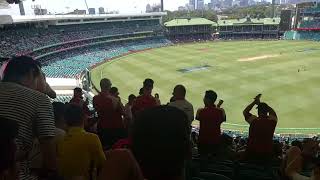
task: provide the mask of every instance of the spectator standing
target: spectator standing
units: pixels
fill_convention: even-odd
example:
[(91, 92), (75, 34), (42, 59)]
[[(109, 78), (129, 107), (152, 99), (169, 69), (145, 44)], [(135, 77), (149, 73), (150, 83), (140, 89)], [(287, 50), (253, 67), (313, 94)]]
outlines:
[(156, 93), (154, 97), (155, 97), (156, 100), (158, 105), (161, 105), (161, 101), (158, 93)]
[(180, 110), (174, 107), (166, 106), (159, 106), (151, 108), (141, 112), (138, 119), (135, 119), (131, 135), (132, 143), (132, 151), (142, 170), (145, 179), (152, 180), (179, 180), (184, 179), (184, 174), (185, 160), (188, 159), (191, 150), (190, 133), (191, 131), (187, 116)]
[(199, 152), (201, 156), (206, 156), (210, 154), (214, 155), (215, 154), (220, 150), (221, 136), (221, 125), (226, 119), (225, 111), (219, 106), (221, 106), (223, 102), (221, 99), (217, 106), (215, 104), (216, 98), (217, 100), (217, 93), (211, 90), (209, 90), (205, 92), (205, 94), (204, 99), (203, 99), (205, 107), (197, 111), (196, 119), (200, 121), (199, 138)]
[(135, 119), (139, 113), (148, 108), (154, 107), (160, 105), (158, 104), (157, 103), (157, 99), (152, 96), (152, 92), (154, 84), (154, 82), (153, 80), (148, 78), (149, 79), (145, 79), (143, 83), (143, 94), (137, 97), (137, 98), (133, 104), (132, 108), (132, 112)]
[(169, 106), (172, 106), (177, 108), (183, 111), (188, 117), (188, 119), (191, 126), (193, 119), (194, 121), (194, 111), (193, 106), (190, 102), (185, 99), (186, 93), (186, 88), (182, 85), (176, 85), (174, 89), (172, 95), (173, 93), (173, 99), (174, 97), (175, 101), (169, 103)]
[(53, 102), (52, 104), (53, 106), (55, 122), (56, 130), (55, 129), (56, 135), (56, 139), (60, 139), (64, 137), (66, 132), (67, 126), (64, 117), (66, 106), (64, 103), (58, 102)]
[(125, 122), (127, 127), (131, 127), (131, 126), (133, 122), (132, 107), (133, 104), (136, 98), (137, 97), (133, 94), (132, 94), (130, 95), (129, 95), (128, 99), (128, 103), (125, 105), (124, 110), (125, 118)]
[[(266, 103), (260, 102), (261, 94), (260, 94), (255, 97), (253, 102), (248, 105), (243, 112), (246, 122), (250, 125), (249, 132), (249, 136), (247, 148), (246, 153), (247, 158), (257, 160), (270, 160), (272, 156), (273, 146), (273, 137), (276, 126), (278, 120), (276, 112), (269, 106)], [(255, 105), (257, 105), (258, 113), (258, 117), (250, 113), (250, 112)]]
[(36, 177), (32, 176), (30, 172), (30, 162), (27, 157), (28, 153), (31, 151), (34, 137), (38, 139), (40, 143), (40, 149), (43, 156), (43, 162), (42, 169), (45, 175), (51, 175), (56, 169), (56, 159), (54, 139), (55, 135), (55, 129), (52, 106), (47, 96), (40, 92), (36, 91), (38, 81), (42, 72), (40, 63), (27, 56), (20, 56), (12, 59), (7, 65), (2, 82), (0, 84), (0, 116), (8, 119), (9, 120), (16, 121), (19, 127), (17, 138), (16, 140), (17, 144), (17, 159), (19, 162), (19, 179), (35, 179)]
[(106, 149), (110, 149), (114, 143), (115, 143), (120, 139), (125, 138), (126, 134), (126, 130), (124, 128), (122, 117), (124, 108), (119, 98), (114, 97), (110, 94), (110, 90), (112, 85), (110, 80), (105, 78), (100, 81), (101, 92), (93, 98), (93, 105), (98, 115), (98, 134), (102, 143), (103, 147)]
[(72, 98), (69, 103), (72, 104), (78, 105), (79, 107), (83, 108), (85, 114), (88, 115), (90, 114), (89, 107), (88, 109), (88, 104), (87, 102), (83, 100), (83, 92), (81, 88), (77, 87), (78, 88), (74, 88), (74, 93)]
[(84, 113), (85, 113), (86, 116), (84, 124), (86, 130), (87, 129), (89, 128), (89, 118), (91, 114), (91, 113), (88, 107), (88, 101), (84, 101), (83, 98), (83, 92), (82, 88), (77, 87), (75, 88), (74, 89), (74, 93), (72, 98), (69, 103), (72, 104), (77, 105), (82, 108)]
[(110, 91), (110, 95), (115, 96), (113, 97), (119, 98), (120, 101), (119, 92), (117, 87), (111, 87)]
[(101, 170), (105, 160), (105, 157), (101, 143), (97, 135), (91, 133), (85, 132), (84, 127), (84, 123), (85, 115), (83, 111), (79, 106), (71, 104), (67, 106), (65, 113), (65, 119), (68, 126), (68, 130), (65, 137), (59, 141), (57, 147), (58, 161), (58, 165), (59, 173), (66, 179), (71, 179), (81, 177), (84, 179), (91, 179), (96, 177), (98, 171)]

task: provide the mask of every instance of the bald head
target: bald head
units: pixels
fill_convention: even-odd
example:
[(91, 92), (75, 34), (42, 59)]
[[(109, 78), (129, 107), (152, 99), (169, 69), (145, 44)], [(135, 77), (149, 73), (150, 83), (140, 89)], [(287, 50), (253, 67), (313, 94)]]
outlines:
[(112, 84), (110, 80), (106, 78), (105, 78), (101, 80), (100, 83), (101, 91), (109, 91), (111, 88)]
[(173, 91), (173, 95), (177, 100), (177, 98), (180, 99), (184, 99), (186, 94), (186, 88), (182, 85), (176, 85)]

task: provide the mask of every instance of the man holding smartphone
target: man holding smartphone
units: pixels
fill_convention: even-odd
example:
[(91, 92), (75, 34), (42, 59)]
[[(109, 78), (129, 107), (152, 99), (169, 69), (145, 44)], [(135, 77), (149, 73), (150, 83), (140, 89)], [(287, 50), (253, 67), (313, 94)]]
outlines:
[[(249, 132), (248, 147), (247, 145), (246, 154), (248, 159), (261, 160), (266, 160), (270, 159), (272, 155), (273, 141), (273, 137), (278, 120), (276, 112), (267, 104), (263, 102), (260, 102), (261, 94), (259, 94), (254, 98), (253, 102), (248, 105), (243, 112), (246, 121), (250, 125)], [(258, 113), (258, 117), (250, 113), (250, 112), (255, 105), (257, 105)]]
[(218, 152), (220, 148), (221, 138), (221, 125), (226, 119), (225, 110), (220, 107), (224, 101), (220, 100), (220, 102), (216, 105), (215, 106), (215, 102), (217, 98), (217, 93), (211, 90), (209, 90), (205, 92), (205, 94), (204, 99), (203, 99), (205, 107), (198, 110), (196, 117), (196, 120), (200, 121), (199, 140), (199, 152), (201, 156), (214, 155)]

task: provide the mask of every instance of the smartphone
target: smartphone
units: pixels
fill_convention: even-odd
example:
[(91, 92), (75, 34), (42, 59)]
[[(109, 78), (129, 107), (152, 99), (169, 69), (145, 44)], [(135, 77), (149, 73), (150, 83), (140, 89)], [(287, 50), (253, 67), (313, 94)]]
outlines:
[(257, 98), (261, 98), (262, 94), (259, 94), (255, 97)]

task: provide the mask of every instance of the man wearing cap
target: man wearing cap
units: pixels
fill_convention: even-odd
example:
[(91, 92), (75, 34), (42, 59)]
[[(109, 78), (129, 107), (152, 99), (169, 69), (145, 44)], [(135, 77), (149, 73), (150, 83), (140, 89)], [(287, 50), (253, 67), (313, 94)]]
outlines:
[[(272, 154), (273, 141), (273, 137), (276, 126), (278, 120), (276, 112), (269, 106), (266, 103), (260, 102), (261, 93), (255, 97), (253, 102), (248, 105), (243, 112), (246, 121), (250, 125), (249, 132), (248, 146), (246, 152), (246, 156), (248, 159), (263, 160), (269, 160)], [(257, 104), (258, 116), (251, 114), (250, 112), (255, 105)]]
[(206, 156), (210, 154), (212, 155), (218, 152), (221, 139), (221, 125), (225, 120), (226, 122), (226, 117), (224, 109), (220, 108), (221, 105), (223, 101), (221, 99), (220, 102), (216, 105), (215, 106), (215, 102), (217, 98), (217, 94), (213, 90), (209, 90), (205, 92), (205, 94), (204, 99), (203, 99), (205, 107), (197, 111), (196, 120), (200, 120), (199, 141), (199, 152), (201, 156)]

